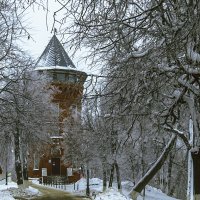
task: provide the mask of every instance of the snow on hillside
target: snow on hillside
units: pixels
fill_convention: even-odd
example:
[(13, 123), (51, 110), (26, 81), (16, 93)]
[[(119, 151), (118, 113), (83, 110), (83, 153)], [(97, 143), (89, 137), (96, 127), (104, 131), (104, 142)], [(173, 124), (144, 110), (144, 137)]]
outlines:
[[(168, 196), (159, 189), (149, 186), (147, 186), (145, 192), (145, 200), (176, 200), (178, 199), (174, 198)], [(143, 200), (143, 197), (141, 196), (136, 199), (138, 200)]]
[[(150, 186), (148, 186), (146, 190), (145, 198), (141, 196), (138, 197), (137, 200), (169, 200), (177, 200), (177, 199), (170, 197), (163, 193), (159, 190)], [(122, 194), (115, 188), (110, 188), (112, 189), (108, 189), (106, 192), (102, 193), (100, 193), (93, 199), (98, 200), (130, 200), (132, 199)]]
[[(122, 182), (122, 193), (118, 192), (116, 184), (113, 185), (113, 188), (110, 188), (105, 191), (107, 192), (101, 192), (103, 188), (102, 187), (102, 180), (97, 178), (92, 178), (94, 179), (90, 179), (90, 189), (92, 194), (93, 192), (93, 198), (96, 200), (131, 200), (129, 197), (129, 195), (133, 187), (133, 185), (132, 183), (128, 181)], [(177, 200), (177, 199), (170, 197), (165, 194), (160, 190), (150, 186), (147, 186), (145, 191), (145, 200)], [(83, 178), (75, 184), (79, 186), (78, 187), (79, 191), (85, 191), (86, 187), (86, 179), (83, 179)], [(141, 196), (140, 196), (136, 199), (139, 200), (143, 200), (144, 198)]]

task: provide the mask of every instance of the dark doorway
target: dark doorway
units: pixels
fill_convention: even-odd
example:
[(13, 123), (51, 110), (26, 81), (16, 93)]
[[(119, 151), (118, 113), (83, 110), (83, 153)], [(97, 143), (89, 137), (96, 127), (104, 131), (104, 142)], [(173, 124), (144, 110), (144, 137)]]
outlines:
[(60, 158), (52, 158), (52, 175), (60, 175)]

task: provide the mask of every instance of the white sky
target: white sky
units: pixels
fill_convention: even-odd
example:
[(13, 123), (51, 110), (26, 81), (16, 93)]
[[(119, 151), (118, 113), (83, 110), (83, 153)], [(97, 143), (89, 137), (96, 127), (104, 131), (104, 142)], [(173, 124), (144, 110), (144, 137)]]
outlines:
[[(39, 59), (38, 58), (42, 53), (53, 35), (51, 32), (53, 21), (53, 12), (59, 8), (59, 4), (52, 0), (50, 1), (49, 2), (49, 9), (47, 21), (46, 20), (46, 11), (42, 10), (42, 8), (38, 9), (38, 7), (35, 7), (28, 10), (26, 15), (25, 16), (25, 24), (27, 24), (30, 34), (33, 39), (34, 40), (25, 38), (19, 45), (28, 53), (35, 59)], [(73, 52), (68, 49), (65, 46), (65, 49), (69, 56), (72, 60), (78, 70), (80, 70), (84, 71), (88, 73), (95, 73), (96, 70), (93, 69), (91, 70), (85, 60), (81, 59), (81, 55), (85, 54), (83, 53), (85, 52), (79, 52), (74, 55), (74, 57), (71, 56)], [(48, 23), (48, 30), (46, 24), (46, 23)], [(58, 39), (60, 39), (58, 35)]]

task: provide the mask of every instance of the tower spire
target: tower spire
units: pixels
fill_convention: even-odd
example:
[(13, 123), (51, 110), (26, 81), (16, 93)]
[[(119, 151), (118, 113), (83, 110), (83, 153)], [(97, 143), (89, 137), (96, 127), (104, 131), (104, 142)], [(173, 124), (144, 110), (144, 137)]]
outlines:
[(76, 68), (74, 64), (59, 41), (55, 35), (57, 31), (55, 27), (54, 29), (54, 34), (47, 46), (38, 60), (36, 64), (37, 67), (44, 67), (55, 66), (59, 66), (63, 67), (67, 69), (74, 69)]
[(54, 29), (54, 35), (58, 34), (57, 33), (57, 29), (55, 27)]

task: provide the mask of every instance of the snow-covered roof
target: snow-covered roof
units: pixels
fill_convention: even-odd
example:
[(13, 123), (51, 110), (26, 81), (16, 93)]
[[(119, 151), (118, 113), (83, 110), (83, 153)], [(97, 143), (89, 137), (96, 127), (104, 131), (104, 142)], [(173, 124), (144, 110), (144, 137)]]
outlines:
[(65, 50), (57, 38), (55, 34), (54, 34), (47, 46), (38, 60), (36, 64), (36, 68), (34, 69), (39, 70), (55, 69), (55, 66), (57, 70), (59, 68), (63, 70), (76, 69), (76, 68), (72, 61), (69, 57)]
[(68, 70), (79, 71), (75, 68), (68, 67), (62, 66), (38, 66), (34, 69), (39, 71), (42, 70), (52, 70), (56, 69), (61, 70)]
[(64, 137), (62, 136), (50, 136), (51, 139), (62, 139)]

